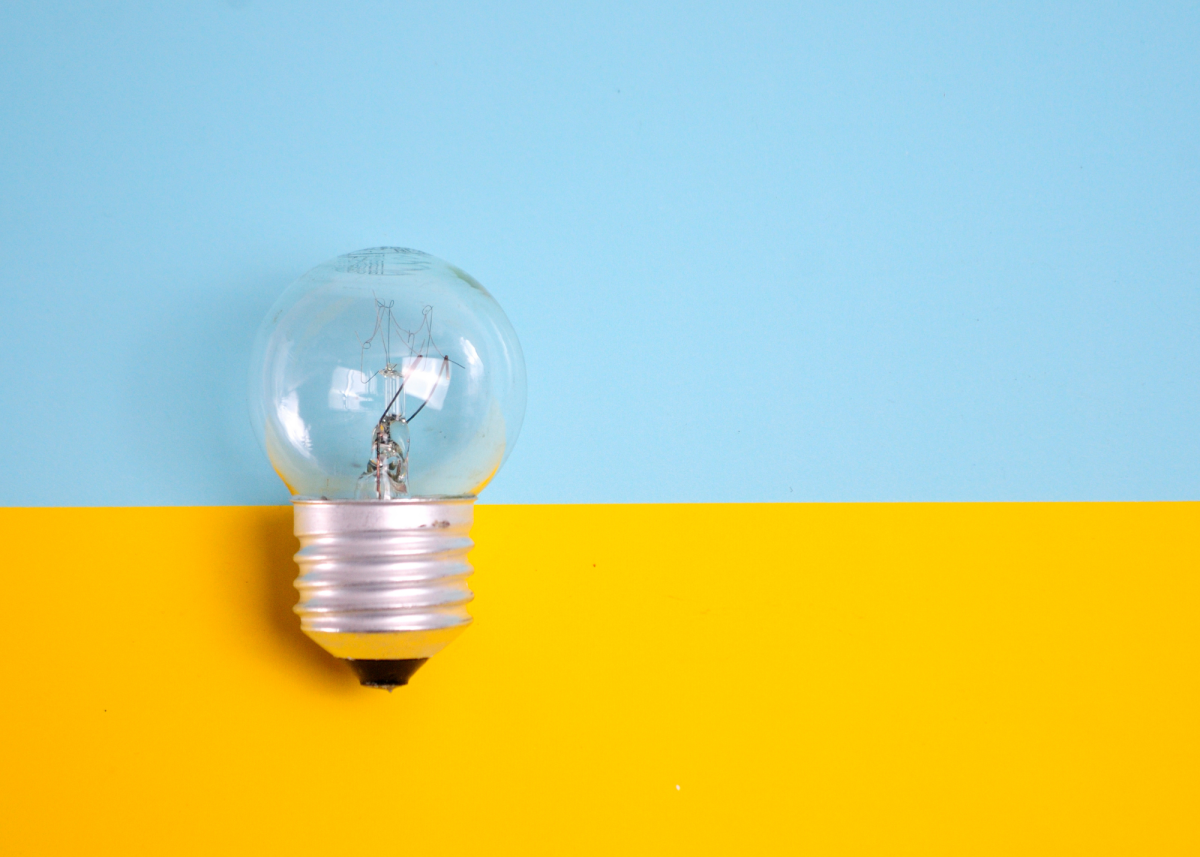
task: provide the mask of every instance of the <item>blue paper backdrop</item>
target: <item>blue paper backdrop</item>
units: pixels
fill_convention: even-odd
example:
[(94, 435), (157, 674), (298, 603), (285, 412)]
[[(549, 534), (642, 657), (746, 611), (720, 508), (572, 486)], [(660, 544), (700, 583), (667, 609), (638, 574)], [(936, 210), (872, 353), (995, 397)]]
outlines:
[(644, 2), (586, 4), (327, 3), (7, 4), (0, 8), (0, 325), (0, 503), (7, 505), (249, 504), (287, 501), (245, 418), (245, 370), (252, 334), (275, 295), (307, 268), (341, 252), (385, 243), (418, 247), (464, 267), (496, 294), (522, 337), (530, 372), (529, 410), (521, 444), (485, 498), (494, 502), (1095, 499), (1198, 499), (1200, 477), (1200, 8), (1195, 4), (665, 4)]

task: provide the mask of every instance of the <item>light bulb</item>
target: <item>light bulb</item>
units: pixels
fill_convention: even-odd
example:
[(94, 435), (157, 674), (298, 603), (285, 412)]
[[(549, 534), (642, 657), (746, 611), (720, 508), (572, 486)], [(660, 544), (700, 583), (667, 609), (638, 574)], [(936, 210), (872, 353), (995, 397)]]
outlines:
[(256, 431), (274, 468), (293, 496), (295, 532), (300, 542), (297, 611), (303, 631), (333, 655), (350, 662), (364, 685), (392, 688), (400, 684), (470, 624), (467, 551), (475, 497), (500, 469), (517, 439), (525, 408), (525, 368), (519, 340), (499, 305), (478, 282), (458, 268), (420, 251), (385, 246), (347, 254), (315, 267), (289, 287), (270, 310), (258, 334), (252, 366), (250, 404)]

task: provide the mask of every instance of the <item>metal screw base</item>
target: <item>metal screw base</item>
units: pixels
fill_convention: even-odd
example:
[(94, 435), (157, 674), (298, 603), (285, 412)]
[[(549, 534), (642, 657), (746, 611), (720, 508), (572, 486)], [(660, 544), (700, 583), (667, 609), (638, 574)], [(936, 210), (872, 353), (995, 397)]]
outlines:
[[(473, 597), (466, 580), (473, 570), (465, 557), (473, 545), (468, 535), (473, 519), (473, 497), (389, 500), (297, 500), (294, 504), (295, 532), (302, 546), (295, 558), (301, 573), (295, 584), (301, 595), (296, 608), (304, 632), (333, 655), (350, 661), (364, 685), (390, 687), (404, 684), (417, 668), (464, 630), (472, 620), (465, 606)], [(414, 663), (400, 681), (401, 668), (381, 668), (380, 663)]]

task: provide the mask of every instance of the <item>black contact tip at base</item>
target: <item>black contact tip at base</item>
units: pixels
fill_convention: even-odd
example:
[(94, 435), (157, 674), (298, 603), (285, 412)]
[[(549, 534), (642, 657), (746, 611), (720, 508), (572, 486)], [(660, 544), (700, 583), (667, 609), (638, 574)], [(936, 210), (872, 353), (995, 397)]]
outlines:
[(390, 691), (396, 687), (406, 685), (411, 677), (428, 659), (410, 659), (381, 660), (363, 659), (345, 659), (358, 676), (362, 686), (380, 688)]

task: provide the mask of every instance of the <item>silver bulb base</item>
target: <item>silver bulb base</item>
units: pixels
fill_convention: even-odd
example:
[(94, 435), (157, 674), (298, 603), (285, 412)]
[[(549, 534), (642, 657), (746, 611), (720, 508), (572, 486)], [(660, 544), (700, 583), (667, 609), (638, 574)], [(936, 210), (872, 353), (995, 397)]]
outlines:
[(373, 667), (364, 672), (360, 665), (415, 661), (412, 671), (458, 636), (472, 622), (465, 606), (474, 598), (466, 580), (473, 570), (466, 557), (473, 545), (469, 533), (473, 520), (473, 497), (387, 500), (295, 500), (294, 505), (294, 531), (302, 546), (295, 556), (300, 572), (295, 584), (301, 595), (296, 608), (304, 632), (333, 656), (349, 660), (366, 685), (389, 687), (404, 683), (405, 679), (370, 680)]

